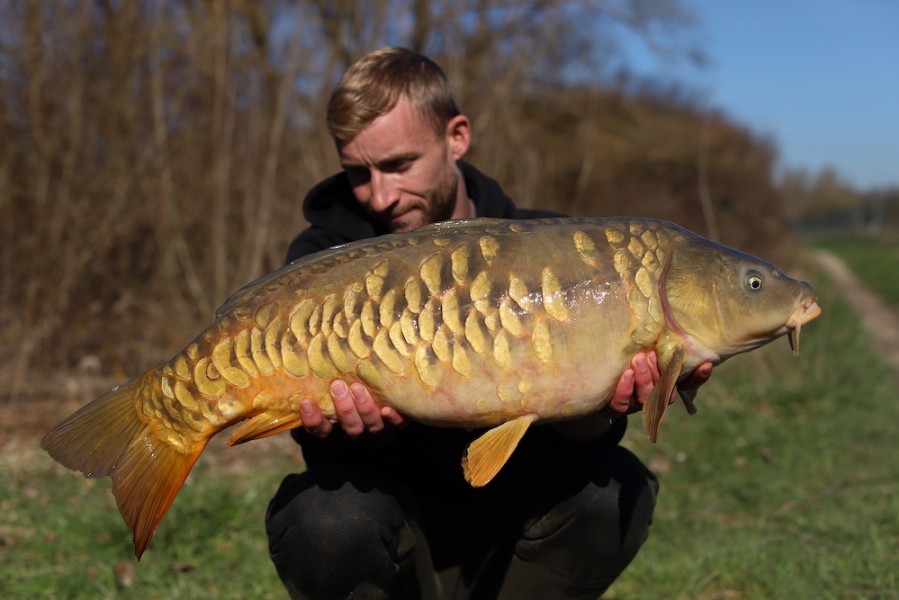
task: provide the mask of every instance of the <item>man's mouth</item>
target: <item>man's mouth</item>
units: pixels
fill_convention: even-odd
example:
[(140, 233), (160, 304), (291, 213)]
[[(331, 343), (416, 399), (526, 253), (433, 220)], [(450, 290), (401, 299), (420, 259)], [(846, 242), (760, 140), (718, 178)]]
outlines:
[(395, 231), (407, 229), (412, 225), (415, 220), (415, 216), (418, 211), (414, 208), (411, 208), (400, 213), (396, 214), (390, 216), (390, 220), (391, 228)]

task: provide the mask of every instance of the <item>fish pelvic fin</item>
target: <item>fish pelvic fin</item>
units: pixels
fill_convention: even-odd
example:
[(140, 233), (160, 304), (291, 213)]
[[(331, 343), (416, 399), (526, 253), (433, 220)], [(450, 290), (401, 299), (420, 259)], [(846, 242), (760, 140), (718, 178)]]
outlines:
[(242, 424), (233, 431), (231, 437), (226, 443), (230, 446), (241, 444), (246, 442), (271, 436), (302, 426), (302, 421), (298, 410), (294, 413), (274, 412), (264, 412), (257, 415)]
[(648, 438), (654, 443), (657, 439), (661, 423), (666, 411), (670, 398), (675, 387), (685, 360), (685, 348), (680, 344), (673, 343), (656, 348), (661, 378), (643, 407), (643, 418), (645, 431)]
[(491, 481), (506, 463), (531, 424), (537, 419), (537, 415), (530, 414), (518, 417), (493, 428), (470, 444), (462, 461), (463, 472), (466, 479), (473, 487), (482, 487)]
[(112, 390), (77, 411), (43, 437), (41, 446), (55, 460), (69, 469), (79, 471), (92, 478), (111, 476), (116, 504), (126, 524), (132, 531), (135, 554), (139, 560), (194, 464), (206, 445), (206, 440), (200, 441), (186, 451), (175, 447), (159, 437), (138, 409), (142, 387), (139, 379)]

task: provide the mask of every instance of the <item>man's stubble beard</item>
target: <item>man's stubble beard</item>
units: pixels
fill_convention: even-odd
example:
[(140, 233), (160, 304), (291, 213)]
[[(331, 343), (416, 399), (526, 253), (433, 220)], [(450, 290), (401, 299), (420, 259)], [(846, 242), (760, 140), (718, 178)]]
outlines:
[(449, 220), (453, 213), (455, 208), (456, 197), (458, 193), (459, 185), (458, 176), (450, 169), (446, 176), (439, 186), (430, 197), (426, 199), (424, 205), (420, 206), (422, 221), (414, 227), (409, 229), (409, 222), (391, 223), (393, 231), (405, 231), (443, 221)]
[(448, 171), (448, 177), (440, 187), (433, 201), (430, 205), (427, 211), (427, 222), (424, 224), (430, 224), (448, 220), (450, 219), (454, 211), (459, 184), (457, 176), (454, 172)]

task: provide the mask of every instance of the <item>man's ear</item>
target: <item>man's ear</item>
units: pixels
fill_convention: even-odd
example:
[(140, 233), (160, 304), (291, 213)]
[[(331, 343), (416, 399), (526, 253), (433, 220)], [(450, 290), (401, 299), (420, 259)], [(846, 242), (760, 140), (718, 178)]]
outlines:
[(464, 115), (457, 115), (447, 123), (446, 132), (446, 137), (450, 151), (454, 160), (460, 160), (467, 152), (470, 146), (471, 138), (471, 127), (469, 118)]

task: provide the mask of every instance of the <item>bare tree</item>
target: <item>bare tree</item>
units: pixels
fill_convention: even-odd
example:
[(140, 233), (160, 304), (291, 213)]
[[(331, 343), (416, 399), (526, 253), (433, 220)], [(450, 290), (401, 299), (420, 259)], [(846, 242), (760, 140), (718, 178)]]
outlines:
[[(29, 365), (70, 367), (86, 354), (98, 355), (106, 369), (134, 373), (184, 343), (230, 291), (280, 264), (289, 240), (303, 225), (298, 202), (310, 185), (339, 168), (323, 124), (324, 103), (336, 79), (362, 53), (382, 45), (408, 46), (429, 54), (448, 70), (467, 113), (473, 116), (477, 143), (471, 158), (499, 179), (521, 204), (565, 207), (570, 195), (583, 208), (610, 179), (610, 153), (596, 141), (633, 149), (635, 138), (592, 108), (598, 92), (612, 81), (616, 34), (631, 30), (665, 52), (678, 52), (690, 19), (677, 0), (585, 0), (385, 0), (365, 2), (342, 0), (158, 0), (151, 2), (0, 0), (0, 227), (4, 236), (0, 258), (0, 338), (21, 391)], [(640, 112), (621, 99), (603, 105), (617, 115)], [(630, 114), (631, 124), (649, 123)]]

